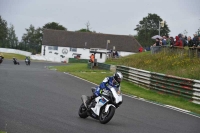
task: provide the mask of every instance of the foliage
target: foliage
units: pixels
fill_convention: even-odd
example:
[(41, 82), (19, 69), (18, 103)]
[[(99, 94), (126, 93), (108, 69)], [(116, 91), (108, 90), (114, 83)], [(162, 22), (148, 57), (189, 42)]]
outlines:
[[(155, 35), (158, 35), (159, 33), (159, 21), (164, 21), (156, 14), (150, 14), (149, 12), (148, 16), (143, 18), (139, 23), (134, 30), (135, 30), (139, 33), (137, 34), (139, 43), (143, 46), (149, 46), (153, 44), (155, 40), (152, 40), (151, 37)], [(163, 28), (162, 26), (160, 29), (160, 34), (161, 36), (168, 35), (168, 34), (170, 31), (166, 22), (165, 20), (165, 24)]]
[(5, 43), (8, 31), (7, 25), (7, 21), (3, 20), (1, 16), (0, 17), (0, 47), (5, 47)]
[(78, 30), (78, 32), (92, 32), (92, 31), (85, 29), (81, 28), (83, 29)]
[(42, 44), (42, 29), (40, 28), (34, 29), (36, 28), (32, 25), (30, 25), (30, 26), (27, 30), (26, 28), (26, 32), (22, 37), (22, 42), (20, 43), (20, 47), (24, 48), (22, 49), (25, 50), (32, 52), (34, 54), (40, 52), (40, 48)]
[(149, 52), (144, 52), (120, 58), (117, 60), (109, 59), (105, 62), (111, 64), (116, 64), (133, 67), (136, 68), (151, 71), (176, 76), (187, 78), (195, 79), (199, 80), (200, 78), (200, 70), (199, 66), (200, 62), (200, 59), (195, 57), (193, 58), (189, 58), (188, 54), (187, 56), (188, 51), (189, 50), (185, 49), (185, 55), (184, 53), (181, 57), (178, 53), (169, 53), (163, 52), (165, 51), (156, 54), (152, 54)]
[(58, 24), (60, 23), (53, 22), (49, 23), (48, 23), (43, 26), (43, 29), (47, 29), (60, 30), (66, 30), (68, 29), (63, 26)]
[(17, 39), (15, 32), (14, 27), (11, 23), (10, 28), (8, 28), (7, 42), (6, 44), (7, 46), (5, 47), (12, 48), (17, 48), (18, 44), (18, 37)]

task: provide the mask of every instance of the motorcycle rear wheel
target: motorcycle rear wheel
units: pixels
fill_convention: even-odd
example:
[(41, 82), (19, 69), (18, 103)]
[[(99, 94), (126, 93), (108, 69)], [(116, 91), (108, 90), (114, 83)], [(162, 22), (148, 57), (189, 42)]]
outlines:
[(101, 112), (99, 118), (100, 123), (105, 124), (109, 122), (111, 120), (115, 113), (115, 108), (112, 106), (111, 105), (107, 113), (105, 111), (105, 107)]
[(79, 109), (79, 112), (78, 113), (81, 118), (87, 118), (88, 117), (87, 113), (87, 109), (84, 105), (83, 103), (82, 103)]

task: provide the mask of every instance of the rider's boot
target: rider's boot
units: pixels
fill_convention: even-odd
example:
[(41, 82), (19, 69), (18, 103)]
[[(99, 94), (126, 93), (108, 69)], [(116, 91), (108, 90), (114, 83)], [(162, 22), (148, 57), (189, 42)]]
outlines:
[(94, 95), (90, 96), (88, 96), (88, 98), (86, 102), (87, 107), (91, 102), (94, 98), (95, 99), (96, 96)]

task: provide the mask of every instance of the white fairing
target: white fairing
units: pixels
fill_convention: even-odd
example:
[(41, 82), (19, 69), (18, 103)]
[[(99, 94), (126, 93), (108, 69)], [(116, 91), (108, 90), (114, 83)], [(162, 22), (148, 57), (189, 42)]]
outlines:
[[(102, 97), (98, 96), (100, 97), (95, 98), (96, 104), (94, 108), (91, 108), (91, 109), (95, 114), (99, 116), (100, 115), (100, 111), (101, 107), (109, 101), (110, 100), (106, 99), (103, 95)], [(116, 103), (122, 102), (122, 95), (121, 94), (117, 94), (117, 93), (114, 88), (110, 88), (111, 92), (112, 92), (114, 97), (115, 97)], [(110, 106), (116, 107), (112, 104), (107, 104), (105, 108), (105, 112), (107, 112), (108, 111)], [(104, 93), (108, 93), (108, 91), (104, 91)]]
[[(91, 108), (96, 115), (99, 115), (100, 111), (100, 109), (108, 100), (104, 97), (100, 97), (100, 96), (96, 98), (95, 99), (96, 103), (97, 102), (94, 108)], [(103, 102), (102, 99), (105, 99)]]
[(26, 59), (26, 62), (28, 62), (28, 59)]
[(110, 88), (111, 92), (112, 90), (113, 95), (115, 98), (116, 103), (122, 102), (122, 95), (117, 93), (115, 89), (114, 88)]

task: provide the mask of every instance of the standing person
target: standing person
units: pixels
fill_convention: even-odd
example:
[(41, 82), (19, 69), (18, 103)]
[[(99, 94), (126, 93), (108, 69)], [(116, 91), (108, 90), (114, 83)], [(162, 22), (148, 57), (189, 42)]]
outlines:
[(91, 54), (90, 58), (90, 62), (93, 63), (94, 63), (94, 58), (95, 60), (94, 54)]
[(160, 40), (161, 39), (157, 38), (156, 39), (155, 45), (154, 43), (153, 46), (160, 46)]
[[(199, 34), (197, 39), (199, 39), (197, 40), (197, 47), (200, 47), (200, 35)], [(200, 49), (199, 50), (200, 50)], [(199, 51), (200, 52), (200, 51)]]
[(87, 101), (86, 102), (87, 106), (89, 105), (91, 101), (100, 95), (101, 95), (103, 89), (105, 89), (109, 91), (110, 91), (110, 89), (111, 87), (115, 88), (115, 89), (119, 95), (121, 93), (120, 86), (121, 80), (122, 82), (123, 77), (122, 73), (118, 71), (119, 72), (116, 72), (113, 76), (107, 77), (104, 79), (102, 83), (99, 83), (101, 84), (97, 87), (92, 96), (89, 96)]
[(183, 47), (183, 43), (181, 39), (180, 40), (179, 36), (174, 37), (176, 38), (176, 41), (174, 46)]
[(166, 45), (166, 38), (167, 37), (163, 36), (162, 41), (162, 45)]
[(166, 37), (166, 45), (169, 46), (170, 46), (170, 39), (168, 35)]
[(188, 47), (194, 47), (196, 45), (194, 45), (192, 40), (190, 36), (189, 35), (187, 39), (188, 41)]
[(174, 39), (171, 35), (170, 40), (170, 46), (174, 46)]
[(192, 34), (194, 35), (193, 39), (193, 43), (195, 46), (196, 48), (198, 41), (198, 39), (197, 34)]

